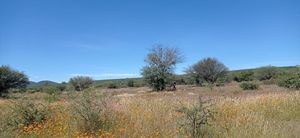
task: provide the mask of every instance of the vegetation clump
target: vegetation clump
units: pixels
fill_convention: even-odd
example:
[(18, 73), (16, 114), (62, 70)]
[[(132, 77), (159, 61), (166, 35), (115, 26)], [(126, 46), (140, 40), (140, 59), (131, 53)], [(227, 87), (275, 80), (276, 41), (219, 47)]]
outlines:
[(256, 83), (252, 82), (242, 82), (240, 85), (240, 87), (244, 90), (257, 90), (259, 87), (260, 86)]
[(294, 74), (296, 75), (292, 75), (280, 80), (278, 83), (279, 86), (292, 89), (296, 89), (299, 90), (300, 88), (300, 74)]
[(112, 82), (108, 82), (107, 87), (107, 88), (111, 89), (115, 89), (119, 87), (115, 84), (117, 83)]
[(233, 80), (238, 82), (249, 81), (253, 81), (254, 77), (254, 72), (250, 70), (248, 71), (244, 71), (238, 72), (233, 75), (233, 77), (234, 75)]
[(12, 108), (13, 114), (10, 116), (12, 116), (9, 122), (9, 125), (14, 127), (15, 128), (38, 124), (39, 123), (41, 123), (46, 120), (46, 119), (49, 115), (49, 111), (45, 105), (41, 104), (37, 104), (32, 102), (33, 101), (25, 100), (20, 100), (13, 104), (11, 110)]
[(209, 84), (210, 85), (214, 85), (218, 80), (219, 79), (226, 77), (226, 76), (228, 72), (228, 68), (222, 63), (215, 58), (209, 58), (211, 57), (200, 60), (198, 63), (197, 63), (191, 66), (186, 72), (195, 80), (196, 84), (201, 85), (205, 82)]
[(15, 88), (19, 89), (21, 88), (25, 88), (28, 83), (29, 85), (29, 80), (27, 76), (23, 73), (12, 69), (8, 66), (1, 66), (0, 69), (0, 97), (5, 97), (8, 92), (9, 89)]
[(127, 82), (127, 86), (130, 87), (135, 87), (135, 81), (134, 80), (130, 80)]
[(81, 91), (85, 89), (90, 87), (93, 83), (93, 79), (91, 77), (83, 76), (76, 76), (78, 77), (74, 77), (69, 80), (69, 83), (73, 86), (76, 91)]
[(168, 85), (172, 84), (174, 80), (174, 69), (176, 65), (177, 64), (182, 62), (183, 61), (183, 57), (178, 49), (174, 48), (163, 47), (159, 45), (160, 46), (153, 47), (150, 51), (145, 60), (147, 64), (142, 70), (142, 74), (145, 81), (153, 90), (157, 91), (161, 91), (166, 90)]
[(209, 107), (212, 106), (207, 102), (202, 100), (200, 96), (199, 99), (196, 104), (194, 104), (190, 107), (183, 106), (176, 111), (180, 113), (181, 113), (185, 114), (184, 115), (181, 121), (181, 127), (183, 127), (183, 129), (193, 137), (203, 137), (205, 133), (205, 128), (208, 124), (209, 126), (209, 120), (212, 119), (213, 115), (213, 113)]
[(60, 87), (53, 85), (46, 85), (41, 88), (41, 92), (44, 92), (50, 94), (56, 94), (61, 93), (61, 89), (58, 88)]
[(276, 68), (278, 67), (272, 66), (264, 66), (266, 67), (261, 67), (257, 69), (256, 75), (258, 79), (258, 80), (262, 81), (267, 80), (269, 80), (275, 77), (279, 72), (280, 71)]
[(114, 124), (115, 124), (115, 117), (112, 111), (108, 106), (108, 97), (101, 95), (100, 97), (89, 91), (83, 93), (82, 97), (79, 98), (75, 100), (73, 105), (72, 108), (77, 120), (77, 125), (80, 131), (93, 135), (100, 131), (108, 131), (112, 129)]

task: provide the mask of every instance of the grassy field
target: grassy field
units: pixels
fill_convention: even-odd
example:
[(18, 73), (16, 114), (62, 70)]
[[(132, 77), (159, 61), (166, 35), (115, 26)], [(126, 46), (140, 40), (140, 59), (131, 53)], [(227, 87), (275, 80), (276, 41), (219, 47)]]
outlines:
[(185, 113), (179, 112), (180, 107), (192, 108), (198, 103), (200, 95), (206, 105), (210, 105), (204, 108), (209, 110), (210, 116), (207, 116), (207, 123), (198, 128), (199, 135), (196, 137), (234, 137), (239, 138), (243, 137), (250, 138), (254, 137), (291, 138), (295, 138), (300, 137), (300, 92), (298, 91), (281, 88), (275, 85), (261, 85), (259, 89), (254, 91), (249, 90), (245, 91), (241, 89), (237, 83), (230, 83), (220, 87), (216, 87), (212, 90), (204, 87), (184, 86), (179, 86), (176, 92), (152, 92), (146, 87), (135, 88), (105, 89), (91, 89), (84, 92), (67, 92), (58, 95), (54, 94), (40, 93), (18, 93), (10, 95), (10, 99), (4, 99), (0, 100), (1, 119), (0, 122), (0, 137), (90, 137), (168, 137), (193, 137), (192, 128)]

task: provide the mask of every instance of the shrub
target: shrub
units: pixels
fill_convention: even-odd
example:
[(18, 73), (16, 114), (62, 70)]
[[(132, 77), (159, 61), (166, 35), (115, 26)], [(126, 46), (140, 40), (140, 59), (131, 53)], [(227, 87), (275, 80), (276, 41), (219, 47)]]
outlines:
[(175, 76), (175, 81), (177, 85), (186, 85), (187, 84), (186, 80), (186, 76), (178, 75)]
[(27, 87), (26, 92), (31, 93), (33, 93), (41, 91), (41, 89), (40, 88), (32, 87), (33, 88), (28, 88)]
[(11, 115), (11, 119), (8, 124), (16, 128), (17, 128), (23, 125), (24, 126), (32, 125), (36, 123), (41, 123), (46, 120), (46, 119), (49, 114), (49, 110), (42, 104), (36, 104), (28, 100), (22, 100), (12, 105), (13, 114)]
[(112, 89), (116, 89), (117, 87), (116, 83), (112, 82), (108, 82), (107, 87), (107, 88)]
[(209, 120), (212, 119), (212, 115), (213, 113), (210, 109), (209, 107), (212, 106), (207, 102), (202, 100), (200, 96), (198, 102), (191, 107), (187, 107), (183, 106), (176, 111), (184, 114), (184, 115), (181, 121), (182, 121), (180, 124), (183, 128), (186, 131), (191, 134), (192, 137), (203, 137), (205, 133), (204, 132), (206, 126), (209, 125)]
[(72, 108), (74, 112), (75, 115), (77, 115), (76, 120), (77, 118), (77, 123), (78, 127), (83, 133), (87, 133), (91, 135), (95, 134), (100, 131), (98, 130), (104, 131), (108, 131), (112, 129), (115, 123), (115, 117), (112, 110), (108, 107), (108, 101), (109, 101), (108, 97), (107, 97), (103, 95), (100, 97), (95, 97), (97, 96), (93, 93), (88, 91), (83, 93), (83, 96), (78, 99), (75, 100), (73, 105)]
[(203, 80), (211, 85), (208, 86), (210, 86), (214, 85), (217, 81), (219, 79), (226, 76), (228, 72), (228, 68), (222, 63), (216, 59), (214, 58), (210, 58), (210, 57), (199, 61), (199, 62), (193, 65), (187, 70), (186, 71), (188, 75), (194, 77), (196, 83), (201, 83), (202, 81)]
[(145, 81), (153, 90), (158, 91), (162, 91), (166, 89), (167, 85), (171, 84), (173, 80), (173, 71), (176, 65), (177, 64), (182, 62), (183, 61), (183, 57), (178, 49), (174, 48), (167, 48), (169, 47), (164, 48), (160, 46), (157, 46), (152, 48), (150, 52), (147, 56), (145, 60), (147, 64), (142, 70), (142, 74), (143, 78)]
[(0, 69), (0, 97), (6, 96), (4, 95), (7, 94), (8, 90), (12, 88), (25, 88), (26, 86), (29, 82), (28, 77), (23, 73), (12, 69), (8, 66), (1, 66)]
[(252, 81), (254, 76), (254, 72), (252, 71), (240, 71), (242, 72), (238, 72), (234, 74), (233, 80), (238, 82), (247, 81)]
[(67, 88), (67, 84), (61, 83), (63, 84), (58, 84), (57, 87), (61, 92), (65, 91)]
[(130, 87), (135, 87), (135, 81), (134, 80), (130, 80), (127, 82), (127, 86)]
[(44, 92), (50, 94), (57, 94), (61, 92), (61, 91), (58, 86), (52, 85), (44, 85), (43, 87), (42, 85), (41, 92)]
[(279, 81), (278, 84), (279, 86), (292, 89), (298, 89), (299, 91), (300, 87), (300, 74), (296, 74), (298, 75), (289, 76)]
[(215, 83), (215, 86), (219, 87), (220, 86), (225, 86), (225, 84), (231, 82), (231, 79), (229, 75), (227, 75), (225, 76), (220, 78), (219, 77)]
[(278, 71), (277, 67), (271, 66), (267, 66), (259, 68), (258, 68), (256, 73), (256, 77), (260, 80), (262, 81), (263, 80), (269, 80), (273, 78), (277, 75), (279, 71)]
[(244, 90), (257, 90), (259, 86), (258, 84), (251, 82), (244, 82), (240, 84), (240, 87)]
[(70, 79), (69, 83), (74, 87), (76, 91), (81, 91), (85, 89), (90, 87), (93, 83), (93, 79), (91, 77), (83, 76), (76, 76), (78, 77), (74, 77)]

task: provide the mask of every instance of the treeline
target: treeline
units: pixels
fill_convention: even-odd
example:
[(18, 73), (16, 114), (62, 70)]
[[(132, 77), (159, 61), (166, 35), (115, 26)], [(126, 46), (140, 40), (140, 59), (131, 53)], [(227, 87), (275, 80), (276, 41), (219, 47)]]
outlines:
[(111, 89), (125, 87), (140, 87), (147, 86), (151, 88), (155, 91), (176, 90), (176, 85), (194, 85), (202, 87), (210, 87), (211, 89), (216, 86), (222, 86), (233, 81), (239, 82), (241, 87), (246, 90), (257, 89), (259, 83), (268, 84), (277, 84), (280, 86), (293, 89), (300, 89), (300, 67), (290, 68), (280, 68), (273, 66), (266, 66), (250, 70), (234, 71), (230, 71), (222, 62), (215, 58), (209, 57), (200, 60), (196, 63), (186, 68), (184, 75), (175, 75), (174, 71), (178, 63), (184, 62), (185, 58), (179, 49), (175, 48), (164, 47), (159, 45), (152, 48), (146, 56), (145, 61), (146, 65), (141, 70), (142, 79), (125, 79), (102, 81), (94, 81), (91, 77), (85, 76), (78, 76), (71, 78), (68, 82), (64, 82), (60, 84), (46, 84), (42, 86), (26, 88), (29, 83), (29, 80), (26, 74), (13, 69), (8, 66), (1, 66), (0, 71), (0, 96), (5, 97), (8, 92), (35, 92), (60, 93), (66, 91), (80, 91), (91, 88), (109, 88)]

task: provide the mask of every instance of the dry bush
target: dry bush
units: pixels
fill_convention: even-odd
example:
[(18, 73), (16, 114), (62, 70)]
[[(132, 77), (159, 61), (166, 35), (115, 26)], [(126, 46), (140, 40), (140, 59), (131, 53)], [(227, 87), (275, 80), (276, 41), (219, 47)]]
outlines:
[(110, 98), (103, 95), (104, 96), (96, 96), (94, 93), (87, 91), (82, 94), (82, 97), (79, 98), (74, 101), (73, 104), (72, 108), (73, 112), (76, 117), (77, 126), (81, 132), (90, 134), (91, 135), (95, 135), (99, 134), (99, 132), (111, 132), (116, 122), (116, 118), (112, 110), (110, 109), (109, 108), (107, 104)]
[(178, 110), (177, 108), (177, 112), (179, 112), (183, 114), (183, 116), (180, 123), (181, 127), (184, 129), (185, 133), (189, 133), (191, 137), (204, 137), (205, 133), (206, 126), (210, 125), (209, 124), (209, 121), (212, 120), (213, 111), (210, 108), (211, 104), (208, 102), (201, 99), (203, 98), (199, 97), (199, 99), (197, 102), (197, 103), (191, 105), (191, 107), (187, 107), (183, 105)]

